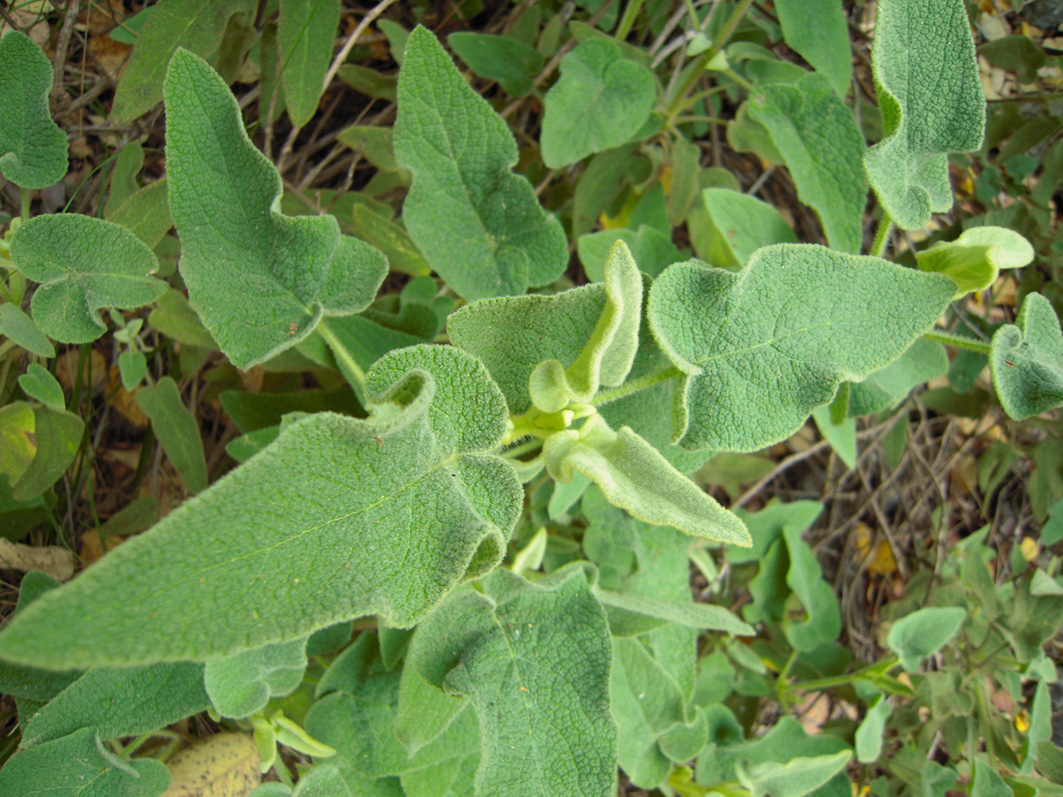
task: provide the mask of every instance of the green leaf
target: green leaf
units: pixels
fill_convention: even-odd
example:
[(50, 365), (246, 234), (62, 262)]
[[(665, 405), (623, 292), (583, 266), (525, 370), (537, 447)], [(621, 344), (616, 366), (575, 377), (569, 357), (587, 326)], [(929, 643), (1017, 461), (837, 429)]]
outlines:
[(857, 459), (857, 447), (855, 421), (851, 418), (844, 418), (837, 424), (832, 417), (832, 411), (835, 404), (815, 408), (812, 413), (812, 417), (822, 437), (830, 442), (831, 447), (845, 465), (851, 470), (855, 467)]
[(797, 238), (790, 227), (773, 206), (754, 197), (732, 190), (708, 187), (701, 192), (701, 202), (695, 202), (688, 221), (692, 245), (699, 258), (719, 267), (742, 267), (756, 250), (764, 246), (779, 243), (797, 243)]
[(605, 265), (616, 241), (623, 241), (630, 251), (639, 270), (651, 276), (656, 276), (667, 266), (684, 258), (668, 236), (653, 227), (644, 224), (639, 226), (637, 231), (622, 228), (603, 231), (580, 236), (577, 247), (580, 260), (589, 279), (593, 282), (604, 281)]
[(848, 411), (850, 417), (864, 416), (892, 408), (901, 403), (913, 388), (945, 374), (948, 368), (948, 358), (944, 347), (939, 343), (920, 338), (909, 347), (900, 358), (884, 368), (869, 375), (863, 381), (851, 384)]
[(748, 101), (748, 115), (766, 129), (790, 171), (802, 202), (814, 209), (822, 224), (828, 241), (833, 248), (852, 253), (860, 252), (863, 237), (862, 218), (867, 196), (867, 185), (861, 162), (865, 149), (863, 137), (850, 110), (832, 90), (826, 76), (810, 73), (792, 85), (778, 83), (761, 85)]
[(496, 795), (608, 795), (615, 792), (616, 730), (610, 715), (608, 689), (611, 644), (605, 614), (592, 593), (581, 565), (565, 567), (535, 584), (501, 569), (482, 582), (483, 592), (466, 589), (452, 595), (420, 625), (411, 644), (408, 660), (429, 682), (451, 694), (469, 695), (479, 718), (482, 756), (476, 779), (476, 793)]
[(929, 3), (918, 0), (885, 0), (878, 5), (872, 65), (884, 127), (884, 138), (864, 154), (865, 169), (881, 205), (901, 229), (921, 229), (929, 223), (932, 213), (951, 209), (953, 198), (948, 176), (947, 153), (975, 151), (981, 146), (985, 123), (985, 99), (977, 68), (967, 14), (962, 0), (945, 0)]
[(653, 73), (645, 67), (625, 59), (618, 44), (608, 39), (591, 39), (580, 43), (560, 61), (561, 76), (545, 96), (541, 143), (543, 160), (549, 168), (560, 168), (581, 160), (589, 155), (623, 145), (636, 135), (649, 118), (657, 99), (657, 84)]
[(19, 377), (19, 385), (27, 396), (60, 411), (65, 410), (66, 406), (63, 390), (59, 382), (47, 369), (36, 363), (31, 363), (28, 367), (26, 373)]
[(354, 206), (352, 215), (353, 221), (353, 230), (358, 236), (377, 248), (386, 256), (391, 270), (415, 276), (429, 275), (431, 268), (404, 227), (367, 206), (358, 204)]
[(1004, 325), (995, 332), (991, 343), (990, 364), (995, 389), (1006, 412), (1014, 420), (1022, 420), (1063, 405), (1063, 331), (1050, 301), (1040, 294), (1032, 293), (1027, 295), (1014, 325)]
[(23, 729), (22, 746), (29, 748), (57, 739), (85, 727), (92, 727), (104, 741), (148, 732), (171, 724), (207, 708), (210, 702), (204, 689), (204, 668), (202, 664), (184, 662), (172, 664), (158, 664), (145, 667), (117, 669), (102, 668), (89, 670), (28, 719), (19, 717)]
[(915, 672), (923, 659), (937, 652), (958, 632), (966, 616), (966, 610), (958, 607), (925, 607), (909, 614), (894, 623), (887, 637), (887, 643), (890, 649), (900, 657), (902, 665), (907, 672)]
[(1015, 793), (999, 774), (994, 766), (981, 757), (977, 757), (973, 763), (974, 774), (971, 785), (971, 797), (1014, 797)]
[(715, 630), (743, 636), (755, 636), (755, 630), (721, 607), (712, 604), (663, 600), (643, 595), (635, 596), (604, 590), (596, 590), (595, 595), (604, 606), (643, 615), (685, 627), (703, 630)]
[(809, 652), (824, 643), (832, 642), (837, 639), (842, 629), (841, 612), (833, 589), (826, 581), (813, 551), (801, 538), (802, 529), (792, 526), (785, 526), (782, 535), (786, 541), (790, 562), (786, 577), (786, 583), (805, 609), (808, 618), (800, 622), (790, 619), (783, 620), (783, 630), (791, 646), (799, 652)]
[(590, 337), (577, 358), (568, 365), (556, 359), (547, 359), (537, 364), (530, 377), (529, 391), (535, 408), (547, 413), (558, 412), (573, 403), (587, 403), (596, 395), (601, 385), (615, 387), (622, 384), (630, 371), (638, 349), (642, 310), (643, 280), (629, 249), (621, 240), (613, 246), (605, 266), (604, 280), (606, 303)]
[(879, 758), (883, 743), (883, 734), (887, 720), (892, 712), (892, 707), (885, 695), (879, 695), (871, 705), (856, 731), (855, 738), (855, 745), (857, 760), (861, 763), (867, 764), (872, 763)]
[(223, 0), (219, 2), (202, 3), (198, 0), (162, 0), (152, 7), (152, 12), (141, 31), (117, 88), (109, 120), (118, 125), (127, 124), (155, 106), (163, 97), (163, 80), (169, 61), (179, 47), (204, 58), (217, 50), (231, 16), (251, 12), (255, 5), (249, 0)]
[(191, 303), (218, 344), (234, 364), (245, 369), (262, 362), (308, 337), (323, 315), (347, 315), (361, 311), (372, 301), (387, 269), (384, 256), (365, 243), (341, 234), (334, 216), (286, 217), (277, 210), (283, 184), (275, 168), (254, 146), (244, 130), (238, 105), (220, 77), (202, 60), (183, 49), (174, 55), (165, 82), (170, 207), (182, 242), (181, 274), (188, 288)]
[(332, 45), (339, 25), (341, 0), (282, 0), (279, 4), (278, 51), (283, 64), (282, 82), (289, 117), (297, 128), (305, 125), (315, 113), (324, 88), (324, 80), (332, 58)]
[(53, 70), (50, 60), (28, 36), (18, 31), (9, 30), (0, 41), (0, 73), (6, 77), (0, 87), (0, 172), (9, 180), (25, 189), (43, 189), (58, 182), (65, 176), (68, 166), (68, 146), (65, 132), (52, 120), (48, 100), (53, 86)]
[(677, 411), (674, 435), (683, 447), (752, 452), (786, 437), (798, 429), (814, 408), (830, 402), (842, 381), (860, 380), (898, 358), (918, 336), (930, 328), (952, 298), (954, 284), (946, 278), (899, 267), (876, 258), (847, 255), (816, 246), (783, 244), (760, 249), (739, 274), (708, 268), (696, 261), (673, 265), (660, 275), (651, 288), (647, 314), (650, 328), (664, 351), (683, 374), (685, 406)]
[(568, 261), (566, 238), (558, 220), (542, 210), (527, 179), (510, 171), (519, 153), (508, 126), (463, 78), (433, 35), (421, 26), (410, 34), (405, 61), (399, 80), (399, 110), (394, 133), (395, 154), (399, 164), (413, 172), (413, 184), (403, 206), (403, 218), (409, 234), (434, 270), (460, 295), (468, 299), (524, 293), (528, 287), (549, 284), (563, 273)]
[(15, 501), (26, 501), (38, 496), (54, 484), (72, 463), (81, 443), (85, 423), (77, 415), (45, 406), (16, 402), (0, 408), (0, 475), (7, 476)]
[(118, 364), (123, 387), (128, 391), (132, 391), (143, 381), (147, 374), (147, 359), (142, 351), (126, 351), (119, 355)]
[(567, 482), (578, 472), (595, 482), (610, 502), (647, 523), (668, 526), (698, 537), (745, 546), (752, 544), (745, 525), (692, 482), (672, 467), (661, 453), (626, 426), (615, 432), (598, 416), (594, 416), (579, 430), (560, 431), (546, 439), (543, 449), (547, 470), (557, 480)]
[(23, 797), (158, 797), (170, 783), (170, 774), (164, 763), (151, 759), (121, 760), (101, 744), (93, 728), (84, 728), (72, 734), (17, 754), (0, 771), (0, 792)]
[(943, 273), (950, 277), (957, 285), (957, 299), (971, 292), (984, 290), (995, 283), (1001, 269), (1010, 269), (1025, 266), (1034, 259), (1035, 253), (1030, 243), (1019, 233), (1000, 227), (985, 226), (971, 228), (963, 232), (955, 241), (938, 243), (915, 255), (920, 270)]
[(149, 532), (125, 543), (64, 587), (41, 598), (0, 632), (0, 658), (54, 668), (216, 658), (296, 638), (342, 620), (377, 613), (394, 628), (412, 626), (455, 584), (487, 573), (500, 562), (523, 501), (523, 491), (511, 467), (490, 452), (500, 444), (508, 419), (503, 398), (480, 363), (451, 346), (419, 346), (387, 354), (367, 374), (366, 389), (376, 416), (368, 421), (323, 412), (290, 425), (271, 446), (168, 515)]
[(52, 344), (30, 317), (21, 310), (17, 305), (10, 303), (0, 304), (0, 333), (29, 352), (40, 357), (51, 358), (55, 356), (55, 350)]
[(151, 421), (153, 430), (171, 463), (181, 476), (190, 492), (197, 493), (205, 489), (208, 483), (207, 466), (198, 421), (195, 416), (184, 404), (176, 382), (170, 377), (165, 377), (154, 385), (141, 388), (135, 395), (137, 404)]
[(1047, 60), (1045, 51), (1025, 35), (1007, 35), (981, 44), (978, 48), (978, 55), (982, 56), (993, 66), (1017, 73), (1021, 83), (1034, 83), (1037, 79), (1037, 70), (1044, 66)]
[(41, 284), (34, 293), (31, 310), (35, 321), (50, 338), (67, 343), (85, 343), (98, 339), (108, 329), (99, 312), (101, 308), (133, 309), (152, 302), (166, 292), (166, 284), (150, 276), (159, 266), (154, 253), (124, 227), (95, 218), (76, 214), (37, 216), (20, 226), (11, 240), (11, 254), (17, 268), (27, 277)]
[(168, 180), (164, 177), (137, 190), (129, 196), (109, 214), (105, 215), (106, 220), (122, 225), (128, 229), (149, 248), (155, 249), (174, 225), (168, 205)]
[(809, 757), (794, 757), (784, 763), (768, 762), (748, 764), (742, 760), (737, 763), (736, 772), (739, 782), (753, 793), (753, 797), (803, 797), (812, 793), (844, 769), (852, 757), (852, 751), (845, 750), (834, 754)]
[[(393, 128), (387, 127), (360, 125), (353, 125), (337, 133), (337, 139), (354, 151), (360, 153), (372, 164), (379, 169), (385, 171), (397, 171), (401, 168), (395, 158), (393, 140)], [(353, 208), (356, 212), (360, 209), (371, 209), (368, 205), (355, 204)]]
[(399, 687), (398, 710), (394, 724), (394, 734), (411, 755), (416, 755), (418, 751), (439, 737), (452, 723), (468, 704), (468, 699), (445, 694), (425, 680), (415, 666), (403, 666)]
[(636, 144), (628, 144), (602, 153), (590, 160), (579, 179), (573, 197), (572, 222), (572, 238), (577, 239), (594, 228), (600, 215), (618, 198), (626, 186), (639, 184), (651, 178), (656, 165)]
[(180, 343), (212, 351), (218, 348), (216, 343), (189, 304), (187, 298), (180, 292), (171, 288), (158, 299), (148, 318), (149, 325), (162, 334)]
[(532, 46), (511, 37), (468, 32), (459, 32), (448, 35), (447, 41), (452, 50), (462, 59), (477, 76), (498, 82), (506, 93), (519, 98), (529, 93), (544, 63), (544, 56)]
[(304, 637), (288, 642), (269, 645), (208, 662), (203, 673), (203, 681), (211, 704), (224, 717), (245, 718), (263, 709), (272, 697), (283, 697), (295, 690), (301, 682), (307, 663), (306, 647), (308, 638)]
[(827, 78), (834, 92), (841, 98), (849, 92), (852, 70), (848, 27), (845, 11), (841, 0), (776, 0), (775, 8), (786, 43), (818, 71)]

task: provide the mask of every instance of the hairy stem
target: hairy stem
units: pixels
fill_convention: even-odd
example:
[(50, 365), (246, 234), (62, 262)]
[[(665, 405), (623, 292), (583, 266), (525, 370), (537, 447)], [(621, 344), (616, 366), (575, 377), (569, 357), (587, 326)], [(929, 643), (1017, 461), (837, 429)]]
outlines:
[(876, 230), (875, 236), (869, 254), (875, 257), (882, 257), (888, 245), (893, 226), (893, 221), (888, 212), (884, 211), (883, 216)]
[(991, 350), (991, 344), (981, 342), (970, 338), (959, 336), (941, 331), (935, 330), (923, 334), (924, 338), (954, 347), (985, 354), (989, 354)]
[(356, 383), (359, 393), (364, 395), (365, 383), (365, 374), (350, 352), (328, 326), (323, 319), (318, 325), (317, 329), (321, 337), (325, 340), (346, 377)]
[(598, 392), (591, 402), (593, 406), (597, 407), (649, 388), (682, 375), (681, 371), (677, 367), (671, 366), (651, 373), (644, 376), (627, 382), (610, 390), (602, 390)]

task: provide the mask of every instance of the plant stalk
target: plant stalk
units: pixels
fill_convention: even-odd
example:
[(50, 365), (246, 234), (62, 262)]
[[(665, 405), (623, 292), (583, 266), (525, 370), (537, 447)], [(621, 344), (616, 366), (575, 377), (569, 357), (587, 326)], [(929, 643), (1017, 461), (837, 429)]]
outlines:
[(869, 254), (875, 257), (882, 257), (888, 245), (893, 226), (893, 221), (889, 213), (884, 211), (883, 216), (876, 230), (875, 236)]
[(328, 326), (323, 319), (317, 326), (318, 332), (326, 342), (340, 365), (343, 372), (349, 379), (353, 378), (359, 393), (364, 396), (365, 386), (365, 374), (350, 352)]
[(654, 386), (658, 384), (681, 375), (681, 371), (673, 366), (656, 371), (639, 378), (630, 381), (610, 390), (601, 391), (591, 400), (591, 404), (596, 407), (600, 406)]
[(968, 338), (936, 330), (924, 333), (923, 338), (957, 348), (963, 349), (988, 355), (991, 351), (991, 344), (985, 343)]
[(629, 0), (626, 6), (614, 36), (617, 41), (625, 41), (633, 26), (639, 12), (643, 4), (643, 0)]

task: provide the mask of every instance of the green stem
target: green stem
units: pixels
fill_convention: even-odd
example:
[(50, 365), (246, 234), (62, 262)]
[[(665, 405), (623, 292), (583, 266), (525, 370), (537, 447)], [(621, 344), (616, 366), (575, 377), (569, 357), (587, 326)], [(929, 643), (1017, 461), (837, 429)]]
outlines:
[(991, 351), (991, 344), (984, 343), (970, 338), (959, 336), (936, 330), (925, 333), (923, 336), (925, 339), (938, 342), (955, 348), (959, 348), (988, 355)]
[(751, 4), (753, 0), (740, 0), (722, 27), (718, 35), (710, 47), (698, 57), (697, 66), (687, 78), (677, 93), (676, 99), (668, 109), (667, 118), (670, 123), (684, 105), (686, 97), (700, 79), (706, 67), (725, 45), (740, 23)]
[(747, 80), (730, 68), (722, 70), (725, 75), (744, 88), (751, 93), (755, 90), (755, 87)]
[[(852, 673), (808, 681), (789, 684), (787, 688), (790, 692), (801, 691), (817, 691), (847, 685), (864, 677), (864, 673), (869, 670), (879, 670), (883, 664), (880, 662)], [(893, 658), (890, 668), (899, 663), (899, 659)]]
[(350, 352), (323, 319), (318, 325), (317, 330), (332, 351), (340, 366), (341, 370), (348, 379), (354, 382), (360, 393), (364, 395), (365, 383), (365, 374)]
[(884, 211), (883, 216), (877, 228), (869, 255), (876, 257), (882, 257), (888, 245), (893, 226), (893, 221), (889, 213)]
[(629, 0), (626, 6), (622, 17), (615, 33), (616, 40), (620, 41), (624, 41), (628, 35), (643, 4), (643, 0)]
[(21, 214), (23, 222), (28, 221), (30, 217), (30, 206), (31, 200), (30, 193), (30, 189), (22, 188), (21, 191)]
[(514, 447), (503, 452), (504, 457), (514, 459), (542, 447), (544, 440), (537, 438)]
[(611, 390), (599, 391), (590, 403), (597, 407), (649, 388), (683, 374), (677, 367), (668, 367), (625, 383)]

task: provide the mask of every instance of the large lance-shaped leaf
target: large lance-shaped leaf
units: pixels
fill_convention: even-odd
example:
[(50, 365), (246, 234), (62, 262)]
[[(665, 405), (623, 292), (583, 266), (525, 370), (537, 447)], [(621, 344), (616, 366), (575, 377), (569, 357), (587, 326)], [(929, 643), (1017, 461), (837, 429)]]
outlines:
[(29, 37), (19, 31), (8, 31), (0, 41), (0, 73), (4, 76), (0, 84), (0, 171), (7, 179), (24, 188), (36, 189), (48, 187), (62, 179), (67, 170), (68, 145), (65, 133), (53, 121), (49, 108), (49, 97), (53, 84), (53, 70), (49, 59)]
[(235, 365), (246, 369), (305, 339), (324, 315), (346, 315), (359, 312), (369, 305), (387, 271), (386, 258), (368, 244), (340, 234), (338, 223), (332, 215), (287, 217), (278, 212), (283, 183), (273, 164), (252, 144), (243, 127), (239, 106), (221, 78), (200, 58), (180, 49), (171, 60), (164, 87), (167, 115), (167, 159), (170, 207), (183, 246), (179, 266), (191, 303), (218, 344)]
[(340, 0), (282, 0), (279, 5), (278, 46), (284, 68), (282, 79), (288, 114), (296, 126), (305, 125), (316, 111), (324, 86), (324, 80), (331, 61), (333, 39), (336, 35), (340, 16)]
[(789, 436), (802, 424), (815, 407), (830, 403), (841, 381), (860, 380), (899, 357), (916, 338), (928, 330), (951, 300), (955, 286), (947, 277), (903, 268), (876, 258), (847, 255), (813, 245), (785, 244), (761, 248), (739, 274), (709, 268), (695, 260), (673, 265), (660, 275), (650, 290), (648, 322), (661, 347), (684, 376), (685, 405), (677, 408), (674, 434), (682, 447), (751, 452)]
[(948, 211), (954, 201), (948, 177), (947, 153), (975, 151), (981, 146), (985, 122), (985, 97), (979, 77), (967, 14), (962, 0), (882, 0), (878, 3), (872, 64), (885, 133), (883, 140), (865, 152), (864, 163), (871, 183), (882, 206), (902, 229), (920, 229), (930, 222), (931, 213)]
[(560, 168), (581, 160), (588, 155), (621, 146), (633, 137), (648, 119), (657, 98), (656, 79), (649, 69), (624, 58), (618, 44), (612, 40), (594, 38), (580, 43), (560, 61), (561, 76), (544, 98), (545, 110), (541, 140), (543, 161), (551, 168)]
[(12, 238), (11, 254), (17, 268), (28, 278), (41, 283), (34, 294), (31, 309), (34, 320), (49, 337), (66, 343), (88, 343), (102, 336), (108, 329), (99, 312), (101, 308), (133, 309), (154, 301), (167, 290), (165, 283), (150, 276), (158, 267), (156, 255), (129, 230), (117, 224), (78, 214), (58, 214), (37, 217), (20, 226)]
[(417, 346), (386, 354), (367, 375), (366, 391), (379, 417), (365, 421), (323, 412), (290, 425), (272, 445), (166, 517), (152, 531), (129, 541), (67, 585), (41, 597), (0, 633), (0, 658), (54, 668), (215, 658), (305, 635), (318, 628), (360, 615), (379, 614), (390, 627), (414, 625), (453, 585), (491, 570), (500, 560), (523, 501), (523, 491), (510, 465), (487, 453), (499, 445), (508, 419), (503, 398), (480, 362), (452, 347)]
[(581, 429), (558, 432), (547, 439), (543, 449), (548, 471), (556, 479), (564, 483), (570, 482), (575, 473), (581, 473), (596, 483), (610, 502), (647, 523), (672, 527), (692, 535), (743, 546), (752, 545), (747, 530), (740, 519), (722, 507), (699, 487), (672, 467), (665, 457), (628, 427), (613, 431), (600, 416), (593, 416)]
[(808, 74), (792, 85), (776, 83), (763, 84), (750, 99), (747, 108), (750, 118), (764, 126), (789, 169), (801, 200), (813, 208), (819, 217), (831, 247), (852, 253), (859, 252), (862, 241), (862, 216), (867, 197), (866, 182), (860, 162), (864, 152), (864, 140), (852, 113), (832, 90), (826, 77), (818, 74)]
[(479, 718), (482, 759), (476, 777), (477, 794), (507, 797), (570, 795), (584, 797), (614, 794), (618, 736), (610, 714), (608, 690), (611, 644), (605, 613), (593, 595), (581, 565), (572, 565), (535, 584), (503, 569), (483, 581), (483, 593), (468, 589), (453, 595), (421, 624), (412, 642), (407, 660), (431, 683), (449, 693), (469, 695)]
[(559, 222), (542, 209), (528, 180), (510, 171), (518, 157), (517, 145), (507, 125), (466, 82), (433, 35), (420, 26), (410, 34), (397, 92), (399, 109), (394, 136), (395, 155), (400, 165), (412, 171), (415, 180), (403, 206), (403, 218), (410, 235), (434, 270), (461, 296), (472, 299), (524, 293), (528, 287), (549, 284), (563, 273), (568, 261), (566, 238)]
[(1063, 333), (1051, 303), (1042, 294), (1030, 293), (1025, 299), (1015, 325), (1006, 325), (997, 330), (991, 341), (990, 365), (995, 389), (1006, 412), (1015, 420), (1022, 420), (1063, 405)]

